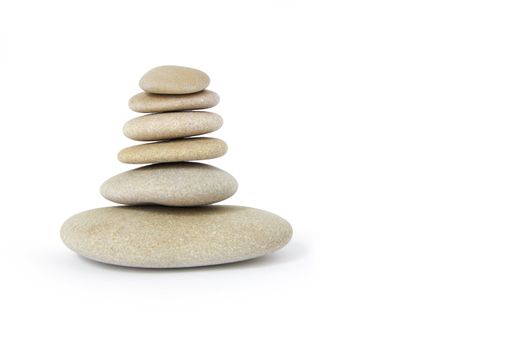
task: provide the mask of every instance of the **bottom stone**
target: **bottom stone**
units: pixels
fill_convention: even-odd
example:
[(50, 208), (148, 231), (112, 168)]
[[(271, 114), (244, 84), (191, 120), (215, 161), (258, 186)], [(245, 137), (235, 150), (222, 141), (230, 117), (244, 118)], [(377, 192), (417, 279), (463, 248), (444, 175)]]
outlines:
[(61, 238), (68, 247), (77, 253), (90, 259), (110, 264), (135, 267), (152, 268), (173, 268), (212, 265), (240, 261), (255, 258), (275, 251), (286, 245), (292, 236), (292, 228), (287, 221), (276, 215), (259, 209), (237, 206), (214, 205), (189, 208), (180, 208), (160, 206), (119, 206), (94, 209), (79, 213), (68, 219), (61, 228)]

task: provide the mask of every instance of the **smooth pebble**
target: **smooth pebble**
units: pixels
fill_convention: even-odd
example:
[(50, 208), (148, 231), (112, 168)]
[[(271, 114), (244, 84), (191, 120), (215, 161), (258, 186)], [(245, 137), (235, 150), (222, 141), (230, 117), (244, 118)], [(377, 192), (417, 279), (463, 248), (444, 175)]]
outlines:
[(122, 150), (118, 153), (118, 158), (122, 163), (137, 164), (161, 163), (170, 162), (176, 162), (211, 159), (216, 158), (224, 155), (227, 151), (227, 146), (225, 142), (216, 138), (197, 137), (193, 138), (187, 138), (168, 141), (142, 144), (129, 147)]
[(101, 186), (100, 191), (103, 197), (116, 203), (132, 205), (149, 204), (156, 204), (170, 206), (193, 206), (211, 204), (224, 200), (232, 196), (238, 188), (238, 184), (232, 175), (220, 169), (207, 164), (192, 162), (181, 162), (179, 163), (166, 163), (149, 165), (121, 173), (105, 181)]
[(203, 90), (210, 84), (210, 79), (206, 73), (196, 69), (187, 67), (167, 65), (169, 66), (159, 66), (148, 71), (140, 80), (139, 85), (145, 92), (160, 94), (186, 94), (198, 92)]
[(182, 95), (170, 95), (152, 94), (144, 92), (136, 94), (130, 99), (128, 104), (130, 109), (137, 112), (146, 113), (151, 113), (175, 111), (203, 109), (214, 107), (218, 104), (220, 99), (217, 93), (209, 90), (205, 90), (197, 93)]
[(134, 118), (125, 123), (123, 130), (124, 135), (131, 139), (139, 141), (156, 141), (200, 135), (212, 132), (218, 130), (223, 124), (223, 120), (218, 114), (204, 111), (186, 111), (184, 112), (177, 112), (150, 114)]
[(234, 206), (215, 205), (195, 208), (175, 208), (156, 206), (142, 206), (128, 207), (122, 206), (99, 208), (79, 213), (68, 219), (61, 228), (61, 237), (66, 246), (75, 252), (87, 258), (105, 263), (132, 267), (155, 268), (177, 268), (221, 264), (251, 259), (271, 253), (285, 246), (292, 237), (292, 228), (286, 220), (269, 212), (253, 208)]

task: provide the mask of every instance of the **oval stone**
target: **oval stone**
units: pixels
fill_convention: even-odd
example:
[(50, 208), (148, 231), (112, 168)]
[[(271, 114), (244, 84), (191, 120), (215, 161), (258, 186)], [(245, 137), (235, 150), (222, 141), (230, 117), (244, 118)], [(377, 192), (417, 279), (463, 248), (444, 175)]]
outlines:
[(130, 109), (137, 112), (146, 113), (151, 113), (175, 111), (201, 109), (210, 108), (216, 106), (220, 101), (218, 94), (209, 90), (205, 90), (197, 93), (182, 95), (170, 95), (152, 94), (144, 92), (136, 94), (130, 99), (128, 104)]
[(155, 206), (138, 206), (132, 207), (120, 206), (94, 209), (77, 214), (68, 219), (61, 228), (61, 237), (66, 246), (84, 257), (104, 263), (133, 267), (152, 268), (173, 268), (203, 266), (235, 262), (259, 257), (275, 251), (286, 245), (292, 236), (292, 229), (289, 223), (277, 215), (261, 210), (247, 207), (214, 205), (194, 208), (175, 208)]
[(130, 120), (124, 125), (123, 130), (124, 135), (131, 139), (139, 141), (157, 141), (206, 134), (218, 130), (223, 124), (223, 119), (216, 113), (201, 111), (187, 111), (185, 112), (178, 112), (151, 114), (138, 117)]
[(225, 142), (219, 139), (202, 137), (187, 138), (170, 141), (142, 144), (129, 147), (122, 150), (118, 153), (118, 158), (122, 163), (137, 164), (161, 163), (172, 162), (176, 162), (211, 159), (223, 156), (227, 151), (227, 146)]
[(186, 94), (198, 92), (203, 90), (210, 84), (210, 79), (207, 74), (197, 69), (179, 66), (168, 65), (166, 66), (159, 66), (148, 71), (140, 80), (139, 85), (145, 92), (160, 94)]
[(147, 204), (156, 204), (170, 206), (193, 206), (211, 204), (224, 200), (232, 196), (236, 191), (238, 186), (237, 182), (232, 175), (220, 169), (207, 164), (192, 162), (182, 162), (180, 163), (171, 163), (155, 164), (131, 170), (117, 175), (109, 179), (102, 184), (100, 191), (105, 198), (116, 203), (132, 205)]

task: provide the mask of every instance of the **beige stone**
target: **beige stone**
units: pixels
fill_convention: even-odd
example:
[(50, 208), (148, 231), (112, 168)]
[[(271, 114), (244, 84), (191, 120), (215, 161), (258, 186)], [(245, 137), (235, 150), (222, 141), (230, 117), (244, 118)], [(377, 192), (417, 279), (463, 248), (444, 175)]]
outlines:
[(216, 158), (224, 155), (227, 151), (227, 146), (225, 142), (219, 139), (202, 137), (187, 138), (170, 141), (141, 144), (129, 147), (122, 150), (118, 153), (118, 158), (122, 163), (137, 164), (161, 163), (170, 162), (176, 162), (211, 159)]
[(210, 204), (218, 202), (230, 197), (236, 192), (238, 186), (237, 182), (232, 175), (220, 169), (207, 164), (192, 162), (182, 162), (178, 163), (168, 163), (149, 165), (121, 173), (109, 179), (102, 184), (100, 191), (105, 198), (117, 203), (133, 205), (146, 204), (156, 204), (170, 206), (193, 206)]
[(277, 215), (261, 210), (247, 207), (214, 205), (194, 208), (178, 208), (155, 206), (141, 206), (129, 207), (123, 206), (99, 208), (79, 213), (68, 219), (61, 228), (61, 237), (66, 246), (82, 256), (101, 262), (117, 265), (148, 268), (177, 268), (221, 264), (251, 259), (271, 253), (285, 246), (292, 237), (292, 229), (289, 223)]
[(130, 99), (128, 104), (130, 109), (137, 112), (146, 113), (151, 113), (175, 111), (201, 109), (210, 108), (216, 106), (220, 101), (218, 94), (209, 90), (205, 90), (197, 93), (182, 95), (170, 95), (152, 94), (144, 92), (136, 94)]
[(187, 67), (175, 66), (170, 65), (168, 66), (159, 66), (148, 71), (140, 80), (139, 85), (145, 92), (160, 94), (186, 94), (198, 92), (203, 90), (210, 84), (210, 79), (207, 74), (199, 70)]
[(223, 124), (223, 120), (218, 114), (204, 111), (187, 111), (183, 112), (176, 112), (152, 114), (141, 116), (130, 120), (124, 125), (123, 129), (124, 135), (131, 139), (139, 141), (156, 141), (200, 135), (212, 132), (218, 130)]

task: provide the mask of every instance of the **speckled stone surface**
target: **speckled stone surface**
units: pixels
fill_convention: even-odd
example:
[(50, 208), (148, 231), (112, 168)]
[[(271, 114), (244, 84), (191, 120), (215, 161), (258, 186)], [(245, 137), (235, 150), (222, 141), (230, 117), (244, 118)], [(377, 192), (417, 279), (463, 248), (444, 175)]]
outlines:
[(68, 247), (77, 253), (90, 259), (111, 264), (135, 267), (154, 268), (170, 268), (189, 267), (220, 264), (251, 259), (276, 251), (286, 245), (292, 236), (292, 229), (289, 223), (277, 215), (258, 209), (236, 206), (214, 205), (194, 208), (178, 208), (155, 206), (144, 206), (128, 207), (120, 206), (94, 209), (77, 214), (68, 219), (61, 228), (61, 238)]
[(125, 124), (123, 129), (124, 135), (131, 139), (139, 141), (155, 141), (200, 135), (212, 132), (218, 130), (223, 124), (223, 120), (218, 114), (204, 111), (187, 111), (183, 112), (177, 112), (150, 114), (138, 117), (130, 120)]
[(175, 162), (199, 160), (211, 159), (223, 156), (227, 151), (227, 146), (225, 142), (216, 138), (196, 137), (194, 138), (186, 138), (163, 142), (159, 142), (142, 144), (129, 147), (122, 150), (118, 153), (118, 158), (122, 163), (137, 164), (145, 164), (156, 163)]
[(173, 111), (190, 110), (210, 108), (216, 106), (219, 102), (220, 99), (217, 93), (209, 90), (205, 90), (203, 91), (191, 94), (179, 95), (170, 95), (152, 94), (144, 92), (136, 94), (130, 99), (128, 104), (130, 109), (137, 112), (146, 113), (152, 113)]
[(199, 70), (191, 68), (179, 66), (159, 66), (148, 71), (141, 79), (139, 83), (140, 88), (147, 92), (159, 94), (186, 94), (193, 93), (204, 90), (210, 84), (210, 79), (207, 74)]
[(155, 164), (138, 168), (114, 176), (103, 183), (100, 190), (101, 194), (107, 199), (117, 203), (133, 205), (144, 204), (156, 204), (170, 206), (193, 206), (210, 204), (218, 202), (230, 197), (236, 192), (238, 184), (232, 175), (220, 169), (207, 164), (192, 162), (183, 162), (179, 163), (171, 163)]

